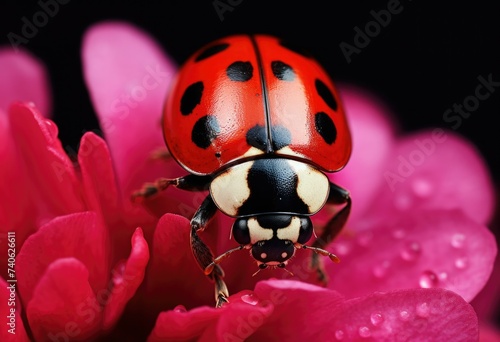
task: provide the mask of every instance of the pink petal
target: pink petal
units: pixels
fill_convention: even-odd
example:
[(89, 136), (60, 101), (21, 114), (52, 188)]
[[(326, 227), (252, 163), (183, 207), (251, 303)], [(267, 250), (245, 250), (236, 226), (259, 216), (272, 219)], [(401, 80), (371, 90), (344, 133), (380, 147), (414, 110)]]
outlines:
[(101, 320), (101, 310), (100, 295), (96, 296), (88, 280), (89, 272), (83, 263), (74, 258), (65, 258), (57, 260), (50, 264), (34, 291), (33, 296), (27, 307), (27, 315), (33, 335), (37, 341), (60, 340), (89, 340), (98, 333)]
[(452, 211), (417, 211), (410, 215), (403, 216), (380, 224), (369, 230), (355, 234), (344, 234), (332, 243), (331, 250), (341, 258), (340, 264), (334, 264), (325, 260), (326, 269), (330, 277), (329, 287), (338, 291), (350, 298), (364, 295), (376, 291), (387, 291), (392, 289), (442, 287), (457, 293), (468, 301), (472, 300), (483, 287), (490, 276), (497, 251), (494, 237), (486, 227), (477, 223), (458, 210)]
[(333, 317), (330, 324), (323, 328), (316, 340), (332, 340), (341, 338), (347, 341), (366, 341), (367, 339), (375, 341), (478, 341), (478, 320), (472, 307), (459, 296), (453, 292), (442, 289), (415, 289), (413, 290), (402, 290), (385, 293), (375, 293), (365, 297), (353, 299), (346, 302), (342, 310)]
[(0, 79), (0, 110), (7, 111), (11, 103), (19, 101), (28, 102), (33, 102), (40, 110), (43, 116), (48, 117), (51, 109), (51, 101), (50, 86), (45, 67), (42, 62), (24, 50), (16, 50), (8, 48), (0, 48), (0, 75), (3, 75)]
[(147, 286), (148, 296), (146, 300), (151, 301), (147, 305), (152, 312), (157, 312), (180, 305), (190, 308), (201, 304), (210, 305), (215, 305), (214, 296), (214, 287), (196, 263), (190, 248), (189, 238), (190, 234), (189, 221), (185, 218), (177, 215), (165, 214), (158, 223), (153, 238), (153, 249), (150, 266), (147, 272)]
[(18, 291), (16, 292), (17, 283), (13, 282), (6, 282), (4, 279), (0, 278), (0, 298), (1, 302), (0, 309), (0, 316), (3, 318), (5, 323), (0, 331), (0, 341), (17, 341), (21, 342), (24, 341), (29, 342), (24, 326), (21, 315), (21, 304)]
[(349, 122), (353, 141), (353, 150), (349, 162), (343, 170), (330, 176), (331, 180), (351, 193), (354, 203), (351, 213), (351, 221), (360, 217), (367, 208), (373, 204), (376, 191), (384, 180), (382, 176), (389, 154), (392, 150), (395, 140), (395, 128), (391, 120), (390, 111), (381, 102), (370, 93), (352, 86), (346, 85), (339, 87), (341, 96)]
[(81, 261), (89, 271), (89, 282), (95, 293), (107, 287), (109, 267), (109, 248), (105, 229), (100, 221), (93, 212), (83, 212), (55, 218), (42, 227), (27, 239), (16, 260), (16, 270), (19, 282), (19, 290), (22, 296), (23, 303), (28, 303), (31, 299), (35, 288), (49, 265), (59, 258), (74, 257)]
[(165, 167), (160, 163), (154, 163), (148, 160), (150, 152), (164, 145), (160, 124), (162, 109), (167, 90), (175, 71), (174, 63), (164, 53), (159, 45), (148, 34), (129, 24), (118, 22), (105, 22), (94, 26), (85, 33), (82, 54), (84, 75), (90, 92), (93, 103), (111, 150), (121, 188), (127, 193), (141, 186), (143, 182), (153, 180), (161, 175), (165, 177)]
[(225, 305), (221, 308), (217, 309), (204, 306), (188, 311), (182, 306), (178, 306), (173, 311), (163, 312), (158, 316), (155, 327), (149, 337), (148, 341), (183, 340), (194, 340), (202, 342), (221, 341), (242, 341), (258, 330), (271, 315), (273, 311), (273, 305), (268, 301), (259, 303), (254, 294), (250, 290), (230, 298), (230, 304)]
[(130, 202), (129, 198), (124, 198), (117, 184), (109, 151), (104, 140), (91, 132), (85, 134), (82, 138), (78, 155), (78, 159), (82, 177), (86, 203), (89, 209), (98, 213), (107, 224), (107, 228), (111, 238), (111, 243), (113, 247), (113, 257), (111, 264), (128, 257), (130, 236), (134, 233), (134, 227), (141, 226), (145, 227), (144, 231), (145, 235), (152, 236), (152, 230), (156, 224), (157, 219), (140, 206), (135, 206)]
[(255, 296), (261, 301), (261, 305), (272, 306), (274, 309), (271, 316), (264, 325), (262, 324), (251, 339), (255, 341), (264, 340), (286, 340), (295, 341), (312, 339), (311, 340), (325, 341), (329, 339), (315, 339), (319, 331), (326, 329), (332, 325), (335, 316), (341, 313), (342, 305), (345, 299), (338, 292), (332, 291), (324, 288), (293, 280), (268, 280), (259, 282), (255, 288)]
[[(337, 292), (295, 281), (284, 281), (270, 280), (258, 283), (254, 294), (261, 302), (274, 307), (272, 314), (262, 325), (258, 325), (256, 317), (242, 321), (248, 325), (254, 322), (255, 332), (247, 341), (259, 341), (276, 340), (299, 341), (309, 340), (314, 341), (364, 341), (370, 340), (382, 341), (472, 341), (478, 338), (478, 325), (477, 318), (471, 306), (455, 293), (442, 289), (425, 289), (403, 290), (384, 293), (374, 293), (364, 297), (345, 301)], [(247, 292), (242, 296), (248, 296)]]
[(123, 311), (128, 301), (132, 298), (144, 279), (145, 269), (149, 259), (149, 251), (147, 243), (144, 239), (141, 228), (137, 228), (132, 238), (132, 249), (129, 257), (125, 264), (120, 266), (121, 270), (115, 270), (113, 277), (113, 287), (111, 290), (109, 301), (105, 305), (103, 329), (108, 330), (116, 323)]
[(148, 339), (148, 342), (173, 341), (185, 341), (196, 340), (210, 325), (214, 324), (221, 313), (221, 311), (213, 308), (205, 307), (200, 307), (187, 312), (183, 307), (179, 307), (171, 311), (163, 312), (159, 315), (154, 328), (151, 333)]
[[(45, 208), (41, 214), (49, 219), (55, 216), (83, 210), (82, 197), (80, 192), (79, 183), (72, 164), (57, 138), (57, 128), (53, 122), (42, 117), (36, 108), (28, 104), (17, 103), (11, 106), (9, 113), (12, 135), (15, 140), (18, 150), (24, 161), (29, 177), (31, 189), (26, 193), (15, 192), (11, 195), (24, 196), (30, 196), (33, 201), (41, 201), (37, 205)], [(27, 215), (16, 211), (12, 215)]]
[(91, 132), (83, 135), (78, 154), (78, 160), (84, 185), (83, 189), (85, 194), (87, 208), (98, 213), (108, 222), (113, 222), (119, 219), (120, 211), (120, 197), (117, 187), (110, 156), (105, 141)]
[(482, 342), (496, 342), (500, 341), (500, 328), (491, 324), (484, 323), (480, 324), (479, 331), (479, 341)]
[(373, 209), (374, 215), (392, 215), (396, 212), (406, 213), (420, 209), (451, 209), (458, 208), (464, 210), (468, 216), (480, 223), (488, 223), (492, 216), (494, 203), (494, 189), (490, 173), (484, 160), (475, 147), (455, 133), (438, 128), (412, 134), (401, 139), (384, 171), (385, 183), (381, 188)]

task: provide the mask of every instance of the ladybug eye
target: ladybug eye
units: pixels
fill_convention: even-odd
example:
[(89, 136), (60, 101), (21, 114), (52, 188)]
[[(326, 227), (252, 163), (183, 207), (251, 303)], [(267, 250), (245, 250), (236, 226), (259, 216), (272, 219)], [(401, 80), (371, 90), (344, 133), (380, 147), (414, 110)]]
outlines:
[(285, 268), (285, 264), (283, 263), (281, 263), (276, 266), (280, 268)]
[(259, 264), (259, 268), (261, 269), (265, 269), (269, 266), (266, 264)]

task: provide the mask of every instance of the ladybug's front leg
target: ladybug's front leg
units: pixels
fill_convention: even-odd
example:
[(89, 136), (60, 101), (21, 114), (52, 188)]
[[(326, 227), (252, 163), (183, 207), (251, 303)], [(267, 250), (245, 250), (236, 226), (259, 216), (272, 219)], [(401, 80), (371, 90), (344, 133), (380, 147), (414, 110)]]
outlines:
[[(351, 208), (351, 199), (348, 191), (340, 187), (333, 183), (330, 183), (330, 190), (327, 202), (329, 204), (345, 204), (345, 206), (328, 221), (320, 235), (313, 244), (313, 247), (324, 249), (340, 232), (344, 226), (349, 216)], [(311, 268), (317, 272), (318, 276), (318, 280), (326, 284), (328, 279), (318, 254), (313, 252), (311, 262)]]
[[(199, 231), (203, 231), (215, 214), (217, 210), (216, 206), (210, 195), (208, 195), (194, 215), (191, 221), (191, 249), (196, 260), (200, 267), (204, 270), (213, 263), (214, 257), (208, 246), (199, 238), (198, 233)], [(227, 287), (224, 281), (223, 282), (224, 273), (222, 269), (219, 265), (215, 265), (207, 275), (215, 284), (215, 293), (216, 307), (221, 307), (223, 303), (226, 303), (229, 295)]]
[(132, 200), (135, 202), (140, 202), (140, 201), (153, 196), (166, 189), (171, 185), (176, 187), (180, 189), (191, 191), (201, 191), (208, 190), (209, 185), (212, 178), (211, 176), (206, 176), (188, 175), (186, 176), (172, 179), (164, 178), (160, 178), (155, 181), (151, 183), (145, 183), (140, 190), (136, 191), (132, 194)]

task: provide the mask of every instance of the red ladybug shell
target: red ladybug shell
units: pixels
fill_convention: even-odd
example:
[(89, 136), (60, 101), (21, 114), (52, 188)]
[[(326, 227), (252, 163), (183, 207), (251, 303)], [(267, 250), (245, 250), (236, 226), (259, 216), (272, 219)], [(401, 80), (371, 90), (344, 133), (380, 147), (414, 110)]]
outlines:
[(336, 89), (323, 68), (313, 58), (296, 51), (276, 38), (265, 35), (236, 35), (217, 40), (199, 50), (181, 67), (165, 106), (163, 123), (164, 137), (171, 154), (188, 172), (201, 175), (211, 174), (236, 161), (245, 158), (254, 158), (268, 153), (302, 160), (328, 172), (338, 171), (347, 164), (351, 151), (351, 139), (345, 115)]

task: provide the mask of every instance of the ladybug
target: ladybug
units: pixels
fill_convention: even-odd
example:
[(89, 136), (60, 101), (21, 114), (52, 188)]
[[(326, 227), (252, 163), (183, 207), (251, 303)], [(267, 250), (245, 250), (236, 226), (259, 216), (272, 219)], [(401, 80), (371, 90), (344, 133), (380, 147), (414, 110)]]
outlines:
[[(237, 250), (249, 250), (259, 269), (284, 268), (298, 249), (312, 249), (311, 265), (321, 281), (327, 280), (317, 255), (323, 255), (338, 263), (338, 258), (323, 248), (340, 232), (350, 214), (351, 200), (348, 191), (330, 182), (326, 174), (341, 170), (349, 160), (352, 144), (348, 125), (337, 90), (326, 72), (312, 57), (284, 41), (270, 35), (234, 35), (214, 41), (199, 50), (180, 68), (164, 106), (163, 121), (164, 138), (170, 154), (189, 174), (175, 179), (162, 178), (147, 184), (133, 195), (133, 199), (149, 197), (171, 186), (190, 191), (210, 191), (191, 219), (191, 249), (198, 264), (215, 285), (216, 307), (222, 306), (229, 296), (220, 262)], [(218, 210), (235, 219), (232, 228), (232, 235), (239, 246), (215, 258), (210, 248), (198, 237)], [(342, 205), (341, 209), (329, 220), (316, 240), (310, 246), (306, 245), (313, 235), (312, 216), (326, 204)]]

